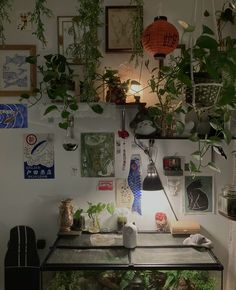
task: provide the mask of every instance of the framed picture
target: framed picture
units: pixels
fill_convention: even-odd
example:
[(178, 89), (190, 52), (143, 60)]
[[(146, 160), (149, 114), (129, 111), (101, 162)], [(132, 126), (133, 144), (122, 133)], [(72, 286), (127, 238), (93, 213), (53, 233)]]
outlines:
[(0, 96), (17, 96), (23, 93), (33, 94), (33, 90), (36, 86), (36, 66), (32, 64), (26, 63), (26, 57), (36, 55), (36, 45), (1, 45), (0, 48)]
[(58, 35), (58, 53), (65, 56), (67, 58), (68, 62), (72, 64), (74, 63), (74, 59), (72, 55), (72, 53), (70, 49), (70, 45), (74, 44), (74, 38), (76, 37), (75, 33), (77, 33), (76, 30), (76, 25), (73, 24), (73, 16), (59, 16), (57, 17)]
[(137, 6), (106, 6), (105, 15), (106, 48), (106, 52), (132, 52), (132, 35), (133, 27), (132, 25), (134, 13), (141, 13)]
[(213, 176), (195, 176), (195, 179), (191, 176), (185, 176), (185, 186), (184, 201), (184, 205), (185, 213), (190, 214), (214, 213), (214, 199), (213, 180)]

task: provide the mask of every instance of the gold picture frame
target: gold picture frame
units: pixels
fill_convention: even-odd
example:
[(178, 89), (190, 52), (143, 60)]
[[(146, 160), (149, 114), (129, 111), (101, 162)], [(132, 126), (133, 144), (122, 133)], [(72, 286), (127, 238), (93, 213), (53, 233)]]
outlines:
[(31, 95), (33, 95), (36, 87), (36, 65), (26, 62), (26, 57), (32, 56), (36, 56), (36, 45), (0, 45), (0, 96), (19, 96), (24, 93)]

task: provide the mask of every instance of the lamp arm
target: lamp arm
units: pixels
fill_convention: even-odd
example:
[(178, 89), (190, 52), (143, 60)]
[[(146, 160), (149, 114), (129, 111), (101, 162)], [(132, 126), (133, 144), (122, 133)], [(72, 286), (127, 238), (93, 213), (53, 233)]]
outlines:
[[(154, 139), (149, 139), (149, 146), (150, 147), (146, 148), (144, 146), (137, 142), (136, 136), (134, 134), (134, 142), (148, 157), (150, 162), (152, 163), (157, 174), (158, 175), (159, 175), (155, 164), (152, 158), (152, 154), (151, 149), (152, 148), (155, 141)], [(178, 218), (171, 203), (169, 198), (163, 186), (163, 189), (162, 189), (166, 197), (167, 201), (174, 216), (176, 220), (177, 222), (178, 220)]]

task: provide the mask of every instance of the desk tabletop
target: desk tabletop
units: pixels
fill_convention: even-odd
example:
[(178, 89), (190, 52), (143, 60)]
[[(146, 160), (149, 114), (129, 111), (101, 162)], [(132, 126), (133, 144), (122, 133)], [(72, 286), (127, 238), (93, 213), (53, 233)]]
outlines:
[(137, 246), (135, 249), (126, 249), (123, 245), (122, 235), (113, 233), (105, 234), (82, 234), (78, 236), (59, 236), (42, 265), (42, 270), (86, 269), (98, 269), (102, 268), (107, 269), (126, 268), (145, 269), (149, 268), (162, 269), (191, 269), (214, 270), (223, 271), (223, 266), (210, 249), (182, 245), (185, 237), (175, 237), (170, 234), (148, 233), (138, 233)]

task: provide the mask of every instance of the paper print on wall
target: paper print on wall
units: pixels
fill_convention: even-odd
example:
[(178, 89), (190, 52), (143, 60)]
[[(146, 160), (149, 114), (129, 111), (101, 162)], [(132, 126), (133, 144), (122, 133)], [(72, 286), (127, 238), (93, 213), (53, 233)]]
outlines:
[(128, 184), (128, 182), (126, 178), (118, 178), (120, 179), (116, 179), (116, 206), (119, 208), (125, 208), (132, 209), (133, 199), (134, 198), (131, 190)]
[(17, 18), (17, 29), (20, 30), (25, 30), (30, 31), (32, 28), (31, 17), (32, 15), (30, 11), (19, 11), (16, 16)]
[(214, 211), (214, 204), (213, 181), (213, 177), (211, 176), (196, 176), (193, 180), (193, 176), (185, 176), (185, 195), (184, 200), (185, 212), (188, 213), (193, 213), (198, 214), (205, 213), (209, 213)]
[(81, 177), (114, 177), (115, 173), (114, 164), (115, 164), (114, 143), (114, 133), (81, 133)]
[(27, 128), (28, 126), (28, 116), (27, 105), (21, 104), (0, 104), (0, 128)]
[(25, 134), (24, 137), (24, 175), (25, 179), (52, 179), (55, 177), (54, 168), (54, 151), (53, 134)]
[(98, 183), (97, 190), (102, 191), (112, 191), (113, 189), (113, 180), (99, 180)]

